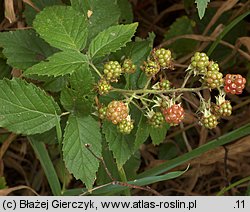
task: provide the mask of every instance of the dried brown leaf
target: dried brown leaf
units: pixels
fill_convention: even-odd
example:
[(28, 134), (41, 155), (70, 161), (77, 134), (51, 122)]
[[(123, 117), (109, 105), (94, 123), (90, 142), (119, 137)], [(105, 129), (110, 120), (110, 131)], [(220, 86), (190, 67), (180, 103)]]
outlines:
[(5, 0), (5, 17), (10, 21), (8, 22), (12, 23), (16, 21), (16, 17), (14, 9), (14, 4), (13, 0)]

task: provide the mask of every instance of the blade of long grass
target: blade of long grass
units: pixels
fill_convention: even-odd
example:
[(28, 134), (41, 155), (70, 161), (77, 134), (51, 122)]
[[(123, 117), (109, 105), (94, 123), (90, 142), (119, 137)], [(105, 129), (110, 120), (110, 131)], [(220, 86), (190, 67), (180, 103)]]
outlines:
[(194, 150), (183, 155), (168, 161), (156, 167), (146, 171), (138, 175), (138, 178), (141, 178), (149, 176), (153, 176), (161, 174), (174, 168), (192, 159), (197, 157), (206, 152), (217, 147), (224, 145), (242, 137), (250, 134), (250, 124), (247, 124), (229, 133), (209, 142), (206, 144), (198, 148), (194, 149)]
[(221, 196), (222, 195), (227, 191), (243, 183), (250, 181), (250, 176), (247, 177), (242, 179), (232, 184), (227, 187), (224, 187), (221, 191), (217, 193), (217, 196)]
[[(168, 180), (176, 178), (180, 176), (186, 172), (188, 168), (186, 170), (182, 171), (178, 171), (172, 172), (162, 175), (158, 176), (147, 177), (140, 179), (126, 182), (130, 185), (141, 186), (146, 186), (154, 183)], [(128, 187), (117, 184), (107, 184), (106, 186), (100, 187), (99, 189), (95, 189), (90, 193), (93, 195), (111, 195), (115, 193), (121, 192), (127, 189), (128, 189)], [(71, 189), (73, 190), (69, 190), (65, 191), (64, 195), (78, 195), (88, 191), (85, 189)]]
[(52, 193), (56, 196), (60, 196), (61, 194), (61, 186), (57, 175), (52, 162), (50, 158), (44, 143), (36, 141), (33, 137), (28, 137), (29, 140), (39, 160), (44, 171), (50, 186)]
[(222, 32), (217, 38), (215, 42), (211, 45), (207, 53), (207, 54), (209, 57), (214, 50), (225, 35), (235, 26), (247, 16), (250, 14), (250, 11), (247, 12), (241, 15), (235, 19), (228, 25), (226, 26)]

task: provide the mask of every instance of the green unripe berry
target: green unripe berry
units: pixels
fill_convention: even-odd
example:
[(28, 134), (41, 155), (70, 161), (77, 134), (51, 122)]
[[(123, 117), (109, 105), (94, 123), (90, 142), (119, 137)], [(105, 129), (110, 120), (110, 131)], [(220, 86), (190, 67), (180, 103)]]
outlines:
[(117, 127), (120, 132), (124, 134), (130, 134), (130, 133), (133, 129), (134, 128), (133, 121), (133, 120), (124, 119), (123, 121), (119, 123)]
[(127, 74), (134, 73), (136, 71), (136, 67), (133, 63), (132, 60), (128, 59), (125, 59), (123, 63), (122, 70), (124, 73), (129, 73)]
[(203, 126), (209, 129), (213, 129), (214, 128), (218, 125), (217, 116), (212, 114), (211, 115), (203, 117), (202, 120), (202, 122)]
[(153, 50), (153, 56), (158, 62), (161, 68), (165, 69), (166, 68), (171, 68), (172, 66), (172, 64), (171, 51), (167, 49), (167, 50), (163, 48), (159, 48), (161, 49)]
[(118, 61), (110, 61), (106, 63), (105, 62), (104, 68), (104, 72), (103, 70), (106, 79), (109, 81), (117, 81), (117, 80), (120, 76), (122, 72), (122, 70), (121, 66)]
[(100, 95), (104, 95), (108, 93), (111, 89), (111, 86), (109, 82), (105, 79), (100, 79), (97, 85), (98, 92)]
[(148, 62), (145, 62), (143, 69), (143, 71), (144, 71), (146, 75), (150, 77), (155, 75), (160, 71), (160, 67), (158, 63), (154, 61), (150, 60), (146, 61)]
[(149, 123), (152, 127), (157, 128), (159, 128), (163, 126), (163, 124), (165, 121), (163, 114), (160, 112), (155, 112), (153, 116), (150, 118)]

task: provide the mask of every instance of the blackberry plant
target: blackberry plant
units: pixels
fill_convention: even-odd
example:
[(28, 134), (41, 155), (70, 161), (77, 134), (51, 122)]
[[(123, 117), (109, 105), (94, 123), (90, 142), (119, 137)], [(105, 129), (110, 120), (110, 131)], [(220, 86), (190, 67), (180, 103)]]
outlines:
[[(241, 94), (246, 84), (246, 79), (238, 74), (228, 74), (224, 77), (219, 65), (210, 58), (211, 54), (203, 52), (193, 52), (192, 56), (186, 58), (187, 64), (179, 64), (171, 50), (164, 46), (153, 48), (154, 37), (152, 33), (147, 39), (139, 39), (136, 35), (138, 23), (118, 24), (122, 14), (118, 5), (117, 1), (106, 0), (86, 1), (71, 0), (71, 5), (57, 5), (45, 7), (31, 13), (26, 13), (28, 22), (33, 24), (23, 30), (18, 30), (0, 33), (0, 46), (9, 66), (21, 73), (19, 77), (13, 77), (9, 74), (6, 78), (0, 80), (0, 127), (11, 132), (27, 137), (41, 159), (49, 154), (44, 145), (36, 140), (41, 134), (45, 139), (56, 138), (54, 145), (58, 147), (59, 157), (65, 170), (84, 183), (89, 192), (101, 182), (114, 180), (111, 175), (107, 180), (102, 171), (103, 167), (109, 175), (105, 162), (111, 162), (107, 165), (114, 171), (122, 182), (121, 187), (129, 181), (126, 177), (126, 166), (129, 159), (139, 152), (140, 146), (146, 141), (158, 146), (163, 141), (169, 128), (177, 129), (186, 118), (186, 110), (192, 110), (190, 106), (195, 103), (186, 100), (186, 92), (200, 99), (200, 107), (194, 112), (203, 126), (211, 130), (219, 125), (219, 119), (231, 115), (232, 109), (231, 102), (225, 98), (227, 94)], [(61, 184), (57, 178), (56, 182), (50, 182), (54, 195), (63, 195), (67, 186), (63, 179)], [(156, 181), (147, 178), (143, 179), (138, 178), (129, 185), (133, 188), (142, 184), (147, 185)], [(171, 176), (167, 174), (157, 180), (167, 179), (180, 176), (183, 172), (173, 172)], [(203, 90), (212, 99), (216, 99), (216, 103), (208, 104), (211, 100), (204, 99)], [(181, 74), (181, 79), (176, 79), (176, 71)], [(46, 172), (50, 181), (50, 172)], [(115, 182), (112, 186), (117, 190)], [(105, 13), (101, 12), (104, 7)], [(41, 154), (42, 148), (45, 153)]]

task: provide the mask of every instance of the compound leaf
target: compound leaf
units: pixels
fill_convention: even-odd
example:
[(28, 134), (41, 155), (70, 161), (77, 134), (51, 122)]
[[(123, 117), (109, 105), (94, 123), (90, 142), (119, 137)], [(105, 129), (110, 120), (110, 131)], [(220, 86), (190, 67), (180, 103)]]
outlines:
[(27, 134), (27, 135), (45, 132), (55, 126), (57, 121), (57, 115), (61, 113), (60, 109), (56, 102), (49, 96), (43, 91), (39, 88), (32, 84), (29, 84), (24, 81), (20, 79), (16, 79), (10, 80), (5, 79), (0, 81), (0, 127), (4, 127), (13, 132), (18, 133)]

